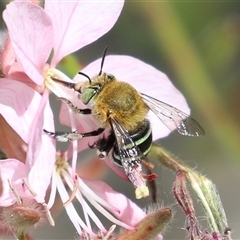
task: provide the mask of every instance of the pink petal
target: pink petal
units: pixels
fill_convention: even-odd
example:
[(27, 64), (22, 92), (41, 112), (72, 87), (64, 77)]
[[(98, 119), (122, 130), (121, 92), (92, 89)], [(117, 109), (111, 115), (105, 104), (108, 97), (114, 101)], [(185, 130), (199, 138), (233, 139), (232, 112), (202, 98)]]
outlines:
[(25, 165), (19, 161), (15, 159), (9, 159), (5, 160), (1, 160), (0, 163), (0, 174), (3, 185), (3, 192), (1, 196), (0, 197), (0, 206), (9, 206), (16, 202), (17, 200), (9, 186), (9, 185), (8, 181), (9, 179), (14, 186), (14, 182), (18, 180), (26, 177), (26, 172)]
[(39, 85), (43, 83), (43, 67), (47, 60), (50, 54), (53, 44), (53, 30), (52, 23), (50, 17), (46, 14), (42, 8), (36, 5), (29, 2), (18, 2), (14, 1), (7, 5), (6, 9), (3, 13), (3, 18), (7, 26), (13, 49), (14, 49), (18, 62), (20, 63), (27, 74), (35, 83)]
[(36, 91), (40, 93), (42, 93), (44, 89), (44, 86), (42, 85), (38, 85), (30, 79), (28, 75), (27, 76), (25, 72), (21, 65), (17, 62), (15, 62), (12, 64), (7, 76), (9, 79), (13, 79), (19, 81), (20, 81), (32, 88)]
[(26, 175), (25, 165), (19, 161), (18, 160), (9, 158), (10, 159), (2, 160), (0, 162), (1, 176), (2, 180), (10, 179), (13, 181), (14, 181), (20, 178), (24, 178)]
[(38, 106), (37, 111), (30, 126), (28, 137), (29, 143), (27, 154), (26, 164), (28, 165), (30, 170), (32, 166), (36, 160), (39, 154), (42, 142), (43, 126), (44, 116), (44, 112), (48, 99), (48, 92), (46, 91), (41, 99), (41, 100)]
[(125, 173), (124, 174), (123, 168), (118, 167), (118, 166), (113, 163), (112, 158), (113, 157), (109, 156), (107, 157), (106, 157), (105, 161), (108, 166), (118, 175), (124, 179), (128, 181), (129, 181), (129, 179)]
[(55, 36), (54, 41), (54, 56), (52, 60), (52, 66), (56, 66), (59, 61), (65, 56), (93, 42), (99, 38), (111, 29), (117, 20), (119, 16), (123, 6), (123, 0), (119, 1), (58, 1), (45, 1), (45, 9), (46, 11), (52, 19), (54, 27), (54, 32)]
[(12, 65), (15, 61), (15, 54), (12, 47), (11, 42), (9, 38), (7, 38), (4, 43), (5, 44), (0, 44), (2, 45), (1, 54), (0, 52), (1, 66), (2, 71), (6, 77), (7, 75), (8, 77), (8, 73)]
[[(188, 114), (190, 113), (190, 110), (183, 95), (174, 86), (165, 74), (150, 65), (130, 56), (123, 56), (111, 55), (106, 57), (104, 62), (103, 71), (109, 73), (113, 74), (118, 80), (127, 82), (134, 86), (138, 91), (144, 93), (161, 101), (171, 105), (179, 109)], [(171, 131), (156, 117), (154, 113), (149, 112), (148, 117), (150, 119), (153, 131), (153, 140), (167, 136)], [(91, 77), (95, 75), (99, 72), (102, 59), (100, 58), (90, 64), (81, 71), (83, 72)], [(74, 79), (74, 82), (86, 81), (86, 78), (78, 74)]]
[(48, 100), (49, 95), (46, 89), (43, 95), (36, 114), (30, 128), (29, 140), (29, 144), (27, 154), (26, 164), (28, 171), (29, 169), (28, 181), (34, 189), (34, 191), (37, 195), (36, 200), (43, 203), (47, 188), (49, 185), (53, 169), (55, 162), (56, 151), (55, 146), (55, 141), (47, 135), (43, 134), (43, 128), (51, 129), (49, 130), (54, 132), (54, 125), (52, 113)]
[(16, 63), (15, 53), (12, 47), (9, 37), (5, 40), (2, 40), (5, 42), (2, 44), (2, 52), (0, 53), (0, 57), (1, 61), (0, 62), (2, 71), (6, 78), (13, 79), (20, 81), (26, 84), (34, 89), (39, 92), (43, 91), (42, 86), (38, 85), (37, 85), (27, 76), (22, 67), (22, 65), (17, 62)]
[(32, 162), (30, 171), (28, 177), (28, 181), (31, 185), (34, 191), (37, 195), (35, 198), (37, 202), (41, 203), (45, 201), (44, 200), (48, 186), (49, 186), (53, 170), (55, 164), (56, 156), (56, 149), (55, 144), (52, 139), (49, 138), (49, 136), (45, 135), (43, 136), (42, 137), (42, 142), (41, 147), (39, 150), (39, 154), (34, 160), (34, 162)]
[(125, 223), (131, 226), (133, 226), (136, 224), (146, 216), (145, 212), (129, 199), (124, 196), (124, 195), (114, 191), (110, 186), (105, 183), (101, 181), (92, 181), (84, 178), (84, 182), (100, 197), (105, 200), (110, 204), (120, 210), (120, 214), (115, 213), (116, 217)]
[[(0, 112), (8, 122), (28, 144), (28, 149), (27, 153), (25, 170), (28, 174), (28, 182), (33, 190), (37, 194), (36, 201), (43, 202), (47, 188), (50, 182), (52, 172), (55, 162), (55, 143), (49, 136), (43, 135), (43, 128), (54, 131), (53, 115), (48, 100), (48, 93), (44, 93), (43, 97), (24, 84), (19, 82), (7, 79), (1, 79), (0, 84)], [(21, 184), (18, 183), (18, 187), (19, 193), (26, 194), (22, 192)], [(30, 193), (27, 191), (28, 197)]]
[(8, 123), (18, 134), (28, 144), (28, 135), (30, 126), (37, 111), (37, 107), (35, 107), (39, 105), (41, 99), (41, 95), (34, 91), (33, 89), (22, 83), (17, 81), (2, 78), (0, 82), (0, 113), (5, 119)]
[(76, 170), (77, 175), (81, 177), (82, 178), (87, 178), (93, 180), (98, 179), (102, 179), (107, 173), (107, 166), (104, 161), (99, 160), (98, 156), (94, 158), (87, 158), (86, 160), (80, 159), (82, 160), (78, 161), (77, 168), (77, 172)]

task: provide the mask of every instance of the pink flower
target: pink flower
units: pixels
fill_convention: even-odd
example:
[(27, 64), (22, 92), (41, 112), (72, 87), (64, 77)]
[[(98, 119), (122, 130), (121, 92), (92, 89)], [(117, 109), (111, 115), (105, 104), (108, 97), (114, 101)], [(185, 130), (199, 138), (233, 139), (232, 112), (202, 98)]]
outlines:
[[(48, 92), (46, 91), (43, 96), (36, 92), (31, 88), (24, 84), (10, 79), (1, 79), (0, 84), (0, 113), (4, 118), (5, 125), (7, 125), (6, 132), (6, 140), (12, 145), (12, 149), (18, 149), (20, 154), (15, 157), (0, 161), (0, 173), (3, 189), (0, 199), (0, 206), (5, 208), (1, 208), (0, 214), (5, 217), (1, 217), (1, 224), (17, 231), (23, 225), (14, 223), (14, 226), (7, 226), (11, 219), (7, 219), (8, 214), (4, 214), (5, 210), (12, 208), (14, 210), (16, 203), (21, 205), (27, 201), (33, 207), (32, 211), (37, 214), (41, 212), (38, 206), (28, 201), (31, 200), (45, 206), (46, 214), (53, 225), (50, 213), (45, 204), (45, 194), (50, 182), (54, 165), (55, 151), (55, 143), (46, 136), (42, 135), (42, 130), (44, 126), (54, 130), (53, 118), (51, 109), (48, 102)], [(6, 154), (9, 154), (7, 145)], [(16, 140), (13, 138), (15, 136)]]
[(31, 81), (38, 85), (42, 85), (48, 74), (46, 71), (49, 67), (45, 65), (53, 48), (54, 54), (51, 60), (50, 67), (54, 68), (62, 58), (96, 40), (112, 28), (118, 17), (123, 6), (123, 1), (113, 2), (97, 2), (73, 1), (69, 2), (59, 1), (46, 1), (44, 9), (36, 5), (29, 2), (19, 2), (15, 1), (7, 5), (6, 9), (3, 13), (3, 18), (7, 26), (11, 43), (6, 45), (7, 50), (7, 54), (2, 54), (3, 60), (2, 69), (5, 75), (9, 77), (14, 76), (14, 79), (19, 79), (29, 83)]
[[(95, 223), (98, 229), (104, 233), (108, 232), (107, 231), (90, 207), (86, 200), (98, 211), (113, 223), (130, 230), (135, 230), (134, 226), (147, 215), (139, 207), (123, 195), (116, 192), (104, 182), (100, 181), (95, 181), (81, 178), (76, 175), (74, 180), (72, 177), (72, 169), (68, 163), (67, 158), (66, 160), (67, 153), (63, 153), (59, 152), (56, 163), (56, 167), (53, 174), (52, 179), (51, 193), (48, 205), (50, 209), (54, 202), (56, 191), (58, 191), (59, 195), (63, 202), (66, 210), (79, 235), (82, 236), (85, 232), (94, 237), (98, 236), (93, 232), (90, 219)], [(85, 221), (80, 218), (72, 202), (73, 198), (76, 198), (82, 207)], [(72, 195), (69, 196), (67, 189), (71, 189)], [(113, 213), (118, 219), (112, 216), (109, 212)]]
[[(44, 110), (47, 117), (44, 128), (53, 130), (52, 114), (50, 109), (46, 110), (44, 109), (48, 100), (47, 91), (44, 98), (22, 84), (15, 81), (9, 80), (13, 75), (15, 79), (29, 80), (38, 85), (43, 85), (44, 81), (49, 78), (51, 74), (55, 74), (54, 68), (63, 57), (94, 41), (109, 30), (113, 26), (119, 15), (124, 2), (110, 3), (88, 3), (81, 1), (72, 1), (67, 3), (62, 1), (46, 1), (45, 5), (45, 9), (29, 2), (22, 2), (14, 1), (7, 5), (6, 9), (3, 13), (3, 17), (8, 29), (10, 41), (8, 40), (3, 52), (1, 65), (3, 73), (9, 78), (1, 79), (2, 88), (1, 89), (5, 95), (1, 95), (1, 104), (2, 102), (1, 114), (10, 125), (27, 144), (32, 144), (32, 149), (28, 147), (28, 155), (34, 156), (39, 150), (38, 142), (33, 142), (40, 135), (43, 128), (42, 117)], [(53, 48), (54, 53), (50, 66), (46, 63)], [(93, 10), (98, 12), (98, 19), (96, 19), (96, 14)], [(55, 156), (52, 160), (52, 165), (55, 161)], [(43, 138), (49, 138), (43, 134)], [(34, 100), (38, 95), (38, 100)], [(36, 109), (39, 104), (40, 109)], [(32, 150), (37, 150), (35, 154)], [(10, 99), (11, 93), (13, 99)], [(36, 161), (32, 159), (28, 161)], [(60, 72), (56, 70), (57, 74)], [(39, 135), (37, 137), (33, 134)]]
[[(0, 162), (1, 172), (1, 177), (5, 186), (3, 194), (0, 199), (4, 198), (4, 201), (0, 201), (2, 206), (8, 206), (17, 201), (13, 194), (7, 183), (7, 179), (12, 179), (12, 183), (17, 180), (26, 178), (29, 184), (33, 186), (34, 191), (37, 195), (35, 199), (42, 203), (45, 196), (45, 192), (49, 184), (51, 173), (54, 164), (48, 165), (55, 155), (55, 146), (52, 141), (41, 134), (43, 126), (54, 129), (52, 112), (48, 102), (47, 103), (48, 97), (46, 93), (43, 97), (32, 89), (25, 85), (25, 84), (8, 79), (1, 79), (0, 84), (0, 114), (4, 117), (6, 121), (22, 139), (23, 143), (27, 143), (28, 147), (24, 144), (27, 149), (25, 159), (20, 159), (25, 163), (23, 163), (16, 159), (8, 159)], [(19, 193), (22, 197), (29, 194), (29, 192), (22, 189)], [(8, 139), (9, 132), (7, 132), (6, 139)], [(37, 174), (39, 170), (41, 168), (41, 174)], [(47, 164), (50, 168), (44, 168)], [(13, 171), (14, 168), (17, 171)]]
[[(45, 9), (26, 1), (26, 2), (13, 1), (6, 7), (3, 17), (9, 32), (9, 38), (6, 43), (2, 56), (1, 69), (6, 78), (1, 80), (3, 94), (0, 97), (1, 108), (0, 112), (9, 125), (22, 139), (19, 145), (23, 154), (20, 159), (11, 158), (1, 161), (0, 166), (1, 172), (2, 194), (0, 198), (2, 207), (13, 206), (16, 202), (21, 205), (23, 200), (35, 200), (39, 203), (44, 203), (46, 208), (51, 208), (54, 203), (57, 189), (62, 200), (65, 204), (65, 208), (78, 233), (88, 232), (92, 236), (97, 236), (92, 231), (90, 219), (94, 221), (102, 232), (107, 232), (86, 202), (85, 198), (111, 221), (133, 231), (133, 226), (144, 217), (146, 214), (124, 196), (115, 192), (103, 182), (91, 182), (76, 175), (77, 143), (73, 143), (73, 167), (69, 165), (65, 156), (60, 156), (61, 165), (58, 165), (58, 154), (56, 162), (55, 145), (49, 136), (41, 133), (43, 129), (54, 131), (52, 111), (48, 103), (48, 90), (45, 86), (52, 90), (56, 88), (60, 95), (64, 97), (68, 95), (53, 82), (52, 77), (71, 82), (69, 78), (55, 68), (62, 58), (96, 40), (105, 33), (113, 26), (119, 15), (123, 5), (122, 1), (113, 2), (57, 1), (45, 1)], [(75, 196), (84, 209), (84, 220), (80, 218), (71, 201)], [(45, 203), (45, 194), (51, 180), (52, 190), (47, 207)], [(87, 125), (81, 126), (82, 130), (90, 129), (91, 123), (88, 119)], [(121, 220), (118, 220), (108, 213), (106, 209), (114, 213)], [(71, 127), (75, 129), (75, 121), (71, 114)], [(80, 149), (86, 148), (86, 141), (83, 139)], [(73, 192), (70, 197), (66, 189), (66, 185)], [(27, 154), (24, 160), (24, 146)], [(116, 205), (116, 198), (122, 201)], [(52, 49), (53, 55), (49, 60)], [(43, 95), (38, 94), (35, 90), (42, 93)], [(51, 215), (47, 212), (50, 219)]]
[[(50, 81), (52, 77), (63, 79), (70, 81), (69, 78), (55, 68), (58, 62), (65, 56), (94, 41), (104, 34), (113, 26), (119, 15), (123, 5), (123, 1), (113, 2), (97, 2), (73, 1), (69, 2), (57, 1), (46, 1), (45, 5), (45, 9), (29, 2), (20, 2), (14, 1), (7, 5), (6, 9), (3, 13), (3, 17), (8, 29), (10, 41), (7, 42), (5, 50), (2, 55), (3, 60), (2, 64), (3, 73), (9, 78), (14, 77), (14, 79), (22, 80), (31, 86), (38, 84), (33, 89), (44, 89), (44, 83), (52, 90)], [(49, 65), (46, 63), (50, 56), (52, 49), (54, 53)], [(51, 130), (51, 128), (45, 128)]]
[[(45, 1), (45, 9), (28, 2), (19, 2), (15, 1), (9, 4), (2, 15), (9, 31), (9, 36), (2, 57), (2, 71), (7, 78), (1, 79), (2, 91), (9, 96), (1, 95), (0, 101), (2, 106), (1, 113), (7, 122), (28, 146), (25, 160), (11, 159), (1, 161), (1, 179), (4, 186), (1, 198), (1, 206), (10, 206), (16, 202), (21, 203), (21, 199), (34, 199), (40, 203), (44, 202), (46, 190), (52, 177), (53, 190), (48, 205), (49, 209), (54, 204), (54, 192), (57, 187), (64, 202), (68, 199), (61, 177), (67, 181), (70, 188), (75, 191), (77, 199), (83, 191), (89, 190), (82, 180), (75, 174), (75, 169), (71, 169), (69, 165), (65, 170), (69, 171), (61, 175), (55, 173), (58, 169), (55, 163), (55, 146), (47, 135), (42, 133), (43, 128), (54, 132), (52, 112), (48, 104), (48, 90), (44, 88), (44, 83), (51, 89), (51, 77), (70, 80), (64, 74), (55, 69), (58, 62), (65, 56), (94, 41), (110, 29), (118, 18), (123, 2), (91, 2), (73, 1), (69, 2), (57, 1)], [(88, 214), (96, 221), (100, 229), (104, 230), (104, 228), (88, 206), (81, 200), (80, 202), (85, 208), (87, 225), (81, 220), (71, 202), (67, 203), (66, 210), (80, 235), (83, 229), (92, 234)], [(111, 211), (122, 213), (122, 206), (115, 207), (94, 194), (95, 200), (89, 199), (89, 201), (96, 201), (93, 205), (99, 209), (112, 221), (131, 230), (131, 227), (114, 218), (101, 207), (102, 205)], [(46, 63), (53, 48), (54, 53), (49, 65)], [(78, 181), (82, 182), (79, 190), (75, 189)], [(138, 212), (138, 208), (131, 204), (130, 207)], [(28, 84), (31, 88), (24, 84), (10, 79), (21, 81)], [(43, 97), (32, 89), (43, 92)], [(143, 216), (140, 210), (139, 221)], [(124, 205), (125, 211), (129, 209)], [(109, 192), (115, 193), (110, 188)], [(92, 193), (87, 196), (93, 197)], [(69, 173), (73, 174), (73, 179)], [(123, 199), (128, 200), (123, 195)]]

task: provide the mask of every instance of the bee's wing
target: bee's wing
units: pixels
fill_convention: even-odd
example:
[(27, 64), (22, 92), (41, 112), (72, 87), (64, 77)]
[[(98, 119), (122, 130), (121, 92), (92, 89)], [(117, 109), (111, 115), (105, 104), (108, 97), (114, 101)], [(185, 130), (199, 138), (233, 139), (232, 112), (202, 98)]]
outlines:
[(145, 185), (147, 180), (143, 178), (142, 170), (142, 166), (141, 162), (143, 155), (140, 150), (132, 139), (128, 132), (116, 119), (112, 118), (110, 118), (111, 125), (114, 133), (115, 134), (116, 142), (118, 147), (119, 153), (124, 170), (129, 179), (135, 186), (135, 187), (139, 187)]
[(119, 151), (120, 156), (122, 161), (140, 161), (142, 156), (143, 156), (140, 150), (132, 139), (128, 132), (116, 119), (112, 118), (111, 119), (111, 123), (113, 131), (115, 135), (117, 144)]
[(172, 131), (177, 130), (181, 135), (192, 136), (199, 136), (204, 135), (204, 131), (197, 121), (196, 121), (187, 114), (176, 108), (168, 104), (156, 99), (142, 93), (141, 94), (143, 100), (150, 109), (150, 110), (154, 112), (159, 119), (161, 120), (164, 125)]

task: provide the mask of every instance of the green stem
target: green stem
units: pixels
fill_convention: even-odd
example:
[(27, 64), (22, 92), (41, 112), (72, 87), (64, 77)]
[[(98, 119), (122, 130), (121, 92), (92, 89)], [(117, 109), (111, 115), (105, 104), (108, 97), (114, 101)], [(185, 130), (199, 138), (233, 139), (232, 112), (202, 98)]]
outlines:
[(182, 172), (185, 176), (195, 192), (206, 214), (207, 220), (208, 220), (210, 229), (214, 232), (218, 232), (223, 233), (228, 225), (225, 213), (219, 195), (215, 186), (209, 179), (199, 173), (198, 173), (186, 165), (179, 159), (163, 148), (153, 143), (150, 151), (148, 155), (149, 158), (158, 162), (162, 164), (169, 169), (176, 173)]

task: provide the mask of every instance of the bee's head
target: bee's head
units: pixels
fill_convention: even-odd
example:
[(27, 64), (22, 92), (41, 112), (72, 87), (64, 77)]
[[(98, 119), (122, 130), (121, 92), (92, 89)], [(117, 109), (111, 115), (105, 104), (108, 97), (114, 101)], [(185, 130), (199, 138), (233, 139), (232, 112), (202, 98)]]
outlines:
[(100, 71), (98, 75), (92, 78), (91, 78), (87, 75), (84, 73), (80, 72), (78, 73), (84, 76), (88, 79), (88, 83), (85, 84), (81, 86), (81, 88), (79, 91), (82, 102), (87, 105), (101, 90), (107, 83), (115, 79), (114, 75), (106, 73), (103, 73), (102, 71), (105, 58), (108, 47), (106, 47), (103, 53), (102, 61), (101, 62)]
[[(115, 80), (115, 76), (113, 74), (105, 73), (100, 74), (102, 75), (98, 75), (92, 78), (90, 78), (88, 77), (89, 82), (87, 83), (82, 85), (81, 89), (81, 93), (80, 97), (82, 102), (86, 105), (101, 91), (106, 84)], [(84, 76), (86, 76), (85, 73)]]

